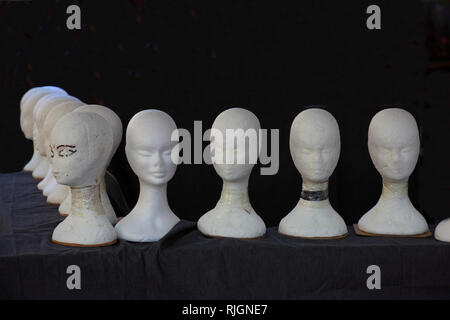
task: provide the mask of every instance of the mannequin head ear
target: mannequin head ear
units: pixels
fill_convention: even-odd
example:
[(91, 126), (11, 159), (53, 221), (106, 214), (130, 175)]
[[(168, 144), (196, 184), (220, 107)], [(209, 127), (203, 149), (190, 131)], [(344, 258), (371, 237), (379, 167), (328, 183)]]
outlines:
[(230, 181), (236, 181), (249, 177), (252, 170), (257, 161), (260, 150), (259, 136), (261, 127), (258, 118), (251, 111), (241, 108), (231, 108), (224, 111), (217, 116), (212, 126), (211, 133), (211, 142), (212, 162), (217, 173), (223, 180)]
[(389, 181), (407, 181), (414, 169), (418, 159), (420, 148), (419, 132), (416, 121), (412, 115), (405, 110), (397, 108), (385, 109), (379, 112), (373, 117), (369, 126), (368, 141), (368, 145), (370, 156), (376, 168), (383, 178)]
[(304, 180), (318, 183), (327, 181), (332, 174), (337, 165), (340, 153), (340, 137), (339, 128), (336, 120), (328, 111), (318, 108), (310, 108), (299, 113), (294, 120), (291, 127), (290, 136), (290, 151), (295, 165)]
[(64, 116), (57, 122), (50, 135), (51, 156), (50, 160), (53, 166), (54, 174), (58, 183), (75, 187), (81, 187), (98, 184), (100, 176), (105, 172), (107, 162), (113, 145), (113, 134), (108, 122), (104, 118), (97, 114), (89, 112), (70, 112)]
[(174, 175), (178, 164), (171, 160), (172, 150), (179, 141), (172, 141), (172, 135), (177, 129), (175, 122), (168, 114), (160, 110), (152, 109), (140, 111), (132, 117), (127, 127), (126, 136), (126, 145), (125, 150), (128, 161), (132, 169), (139, 178), (141, 182), (154, 185), (161, 185), (167, 183)]

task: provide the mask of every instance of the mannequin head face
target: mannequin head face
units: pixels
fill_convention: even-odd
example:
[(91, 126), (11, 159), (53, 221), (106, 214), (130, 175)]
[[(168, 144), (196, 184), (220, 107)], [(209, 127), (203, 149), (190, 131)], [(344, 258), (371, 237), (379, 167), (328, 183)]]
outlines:
[(53, 94), (49, 94), (44, 97), (40, 99), (35, 108), (34, 114), (37, 127), (39, 145), (38, 147), (40, 151), (41, 156), (46, 156), (47, 151), (48, 147), (47, 140), (44, 134), (44, 124), (47, 116), (50, 111), (55, 108), (62, 103), (70, 101), (73, 102), (78, 103), (79, 106), (83, 103), (76, 98), (68, 95), (63, 95), (59, 93), (55, 93)]
[(292, 124), (290, 134), (290, 149), (293, 160), (296, 167), (302, 176), (302, 180), (316, 183), (327, 182), (336, 167), (340, 153), (340, 137), (339, 128), (336, 119), (328, 112), (322, 109), (312, 108), (304, 111), (297, 115)]
[(120, 144), (122, 137), (122, 123), (119, 117), (115, 112), (108, 108), (104, 106), (98, 105), (85, 105), (77, 108), (76, 112), (93, 112), (98, 114), (105, 118), (110, 124), (113, 134), (113, 147), (108, 161), (108, 165), (117, 150)]
[(30, 89), (22, 98), (20, 104), (20, 125), (22, 130), (24, 134), (27, 139), (33, 139), (33, 131), (34, 119), (33, 115), (35, 106), (39, 100), (47, 94), (56, 93), (67, 94), (63, 89), (56, 87), (46, 86), (48, 87), (38, 87)]
[(48, 112), (48, 114), (45, 119), (43, 127), (43, 131), (41, 133), (41, 137), (45, 139), (45, 143), (44, 143), (46, 155), (50, 159), (52, 151), (50, 145), (50, 135), (52, 130), (55, 126), (59, 119), (63, 117), (66, 114), (75, 110), (80, 107), (84, 103), (77, 101), (67, 101), (57, 105), (55, 108), (54, 108)]
[(61, 117), (51, 132), (50, 137), (51, 154), (50, 159), (53, 166), (53, 172), (57, 182), (60, 184), (67, 185), (74, 187), (83, 187), (97, 184), (102, 173), (104, 172), (108, 158), (112, 148), (113, 140), (112, 132), (108, 123), (104, 118), (97, 114), (89, 112), (71, 112)]
[(171, 155), (172, 149), (177, 145), (178, 141), (171, 141), (172, 134), (177, 128), (173, 119), (166, 113), (162, 111), (154, 109), (142, 111), (133, 116), (127, 127), (126, 136), (126, 145), (125, 150), (128, 161), (132, 169), (142, 183), (153, 185), (161, 185), (165, 184), (174, 176), (177, 166), (172, 160)]
[[(232, 108), (226, 110), (219, 114), (212, 125), (211, 136), (211, 152), (214, 153), (213, 161), (213, 165), (218, 175), (225, 181), (238, 181), (244, 179), (248, 179), (256, 161), (259, 153), (259, 137), (260, 123), (257, 117), (251, 111), (241, 108)], [(227, 132), (235, 132), (235, 136), (227, 136)]]
[(385, 109), (379, 112), (373, 117), (369, 126), (368, 141), (368, 145), (370, 156), (376, 168), (383, 178), (392, 182), (398, 182), (407, 181), (414, 169), (418, 159), (420, 148), (419, 132), (416, 121), (412, 115), (405, 110), (397, 108)]

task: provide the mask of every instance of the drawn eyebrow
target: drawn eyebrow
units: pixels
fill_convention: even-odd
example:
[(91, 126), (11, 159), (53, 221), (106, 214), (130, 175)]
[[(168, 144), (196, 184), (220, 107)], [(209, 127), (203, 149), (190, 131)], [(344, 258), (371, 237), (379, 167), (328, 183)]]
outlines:
[(74, 148), (77, 146), (73, 145), (61, 145), (57, 146), (57, 149), (68, 147), (69, 148)]

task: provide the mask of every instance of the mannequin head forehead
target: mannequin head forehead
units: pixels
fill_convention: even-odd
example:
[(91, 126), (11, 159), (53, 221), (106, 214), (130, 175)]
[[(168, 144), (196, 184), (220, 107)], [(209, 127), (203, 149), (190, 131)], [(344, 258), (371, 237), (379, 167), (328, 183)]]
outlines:
[(379, 112), (373, 117), (369, 126), (368, 141), (369, 152), (372, 160), (376, 168), (385, 179), (392, 181), (403, 181), (408, 179), (416, 165), (420, 149), (419, 131), (415, 119), (410, 113), (405, 110), (397, 108), (385, 109)]
[(227, 129), (241, 129), (246, 130), (251, 129), (260, 130), (260, 123), (258, 119), (255, 114), (248, 110), (243, 108), (234, 107), (226, 110), (220, 113), (216, 118), (213, 123), (212, 128), (220, 131), (225, 135)]
[(97, 184), (106, 167), (107, 161), (112, 148), (113, 140), (112, 131), (108, 122), (101, 116), (95, 113), (89, 112), (70, 112), (62, 117), (56, 124), (50, 135), (51, 155), (50, 159), (53, 166), (54, 174), (58, 183), (75, 187), (82, 187)]
[(60, 118), (61, 118), (66, 114), (75, 110), (80, 107), (83, 103), (79, 101), (67, 101), (57, 105), (57, 106), (49, 111), (45, 119), (42, 132), (41, 131), (41, 136), (45, 141), (45, 148), (46, 156), (50, 158), (50, 146), (49, 148), (50, 143), (49, 141), (51, 132)]
[(401, 147), (407, 145), (414, 145), (419, 143), (419, 133), (416, 121), (412, 115), (406, 110), (398, 108), (383, 109), (375, 115), (370, 122), (368, 140), (369, 144), (382, 145), (388, 147)]
[(297, 115), (292, 124), (290, 134), (290, 148), (292, 157), (295, 165), (301, 174), (304, 180), (317, 183), (327, 181), (333, 172), (338, 162), (340, 151), (340, 137), (339, 128), (336, 120), (330, 113), (325, 110), (317, 108), (312, 108), (304, 111)]
[(291, 133), (290, 138), (292, 143), (310, 148), (321, 148), (340, 145), (340, 137), (339, 128), (336, 120), (331, 113), (323, 109), (317, 108), (310, 108), (299, 113), (294, 120), (291, 127)]
[(33, 135), (33, 129), (34, 119), (33, 115), (35, 106), (39, 100), (44, 96), (52, 93), (59, 92), (62, 94), (66, 94), (64, 90), (56, 87), (49, 88), (45, 87), (43, 88), (33, 88), (22, 98), (21, 103), (20, 123), (22, 131), (27, 139), (32, 139)]
[(171, 116), (160, 110), (150, 109), (148, 110), (144, 110), (133, 116), (128, 125), (126, 135), (126, 144), (131, 147), (136, 148), (159, 148), (169, 146), (167, 145), (174, 146), (178, 143), (175, 141), (171, 141), (171, 135), (177, 128), (175, 123)]
[(112, 110), (104, 106), (98, 105), (85, 105), (77, 108), (76, 112), (93, 112), (98, 114), (105, 118), (109, 123), (111, 127), (113, 134), (113, 146), (110, 158), (112, 158), (120, 144), (122, 137), (122, 123), (118, 115)]
[(37, 130), (39, 137), (39, 148), (41, 156), (46, 156), (47, 145), (46, 144), (46, 138), (44, 135), (44, 124), (48, 113), (62, 103), (71, 101), (72, 102), (78, 103), (78, 107), (83, 103), (76, 98), (71, 96), (65, 95), (55, 94), (51, 94), (39, 100), (39, 101), (35, 109), (35, 121), (37, 126)]
[(149, 109), (140, 112), (133, 116), (127, 127), (126, 136), (126, 155), (132, 169), (139, 178), (141, 182), (154, 185), (161, 185), (166, 183), (172, 178), (175, 173), (177, 165), (172, 160), (171, 156), (172, 150), (178, 142), (171, 139), (173, 133), (177, 128), (173, 119), (166, 113), (162, 111), (154, 109)]
[(211, 151), (214, 153), (213, 164), (216, 171), (221, 178), (227, 181), (235, 181), (248, 178), (259, 154), (259, 132), (261, 128), (258, 118), (251, 111), (241, 108), (231, 108), (224, 111), (217, 116), (212, 126), (211, 133)]

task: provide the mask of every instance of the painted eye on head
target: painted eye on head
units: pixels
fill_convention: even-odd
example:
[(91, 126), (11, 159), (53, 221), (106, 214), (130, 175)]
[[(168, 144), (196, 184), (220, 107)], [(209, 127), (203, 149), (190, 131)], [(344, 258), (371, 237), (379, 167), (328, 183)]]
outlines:
[(68, 157), (74, 154), (78, 150), (74, 149), (77, 147), (74, 145), (60, 145), (56, 147), (57, 152), (59, 157)]

